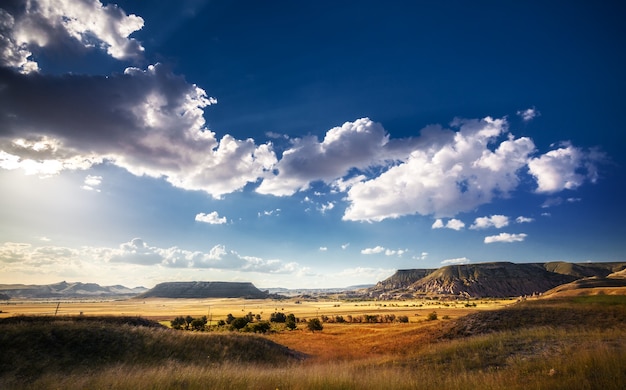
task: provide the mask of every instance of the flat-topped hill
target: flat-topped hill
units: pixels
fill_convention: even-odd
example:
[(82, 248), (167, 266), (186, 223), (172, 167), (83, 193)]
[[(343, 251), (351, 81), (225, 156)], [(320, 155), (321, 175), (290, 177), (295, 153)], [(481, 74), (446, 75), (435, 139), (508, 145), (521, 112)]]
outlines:
[(191, 282), (166, 282), (158, 284), (153, 288), (137, 296), (139, 298), (148, 298), (152, 297), (167, 298), (242, 298), (259, 299), (268, 298), (269, 294), (256, 288), (252, 283), (246, 282), (226, 282), (204, 281), (195, 281)]

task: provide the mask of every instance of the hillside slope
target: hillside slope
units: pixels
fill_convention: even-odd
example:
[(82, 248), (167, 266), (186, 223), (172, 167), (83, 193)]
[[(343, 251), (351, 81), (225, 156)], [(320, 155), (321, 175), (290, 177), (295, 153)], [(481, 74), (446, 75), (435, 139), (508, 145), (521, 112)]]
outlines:
[(608, 263), (574, 263), (560, 262), (538, 263), (526, 263), (494, 262), (486, 263), (445, 266), (436, 270), (417, 269), (413, 270), (400, 270), (389, 278), (379, 283), (367, 292), (370, 297), (381, 299), (405, 298), (413, 296), (427, 296), (486, 297), (508, 297), (523, 296), (542, 293), (561, 285), (573, 282), (580, 279), (592, 277), (604, 278), (611, 274), (620, 276), (626, 268), (626, 263), (622, 262)]
[(129, 288), (121, 285), (107, 286), (103, 286), (93, 283), (70, 282), (62, 281), (63, 282), (46, 285), (0, 284), (0, 292), (5, 295), (11, 298), (33, 299), (44, 298), (114, 298), (131, 297), (146, 291), (147, 289), (143, 287)]

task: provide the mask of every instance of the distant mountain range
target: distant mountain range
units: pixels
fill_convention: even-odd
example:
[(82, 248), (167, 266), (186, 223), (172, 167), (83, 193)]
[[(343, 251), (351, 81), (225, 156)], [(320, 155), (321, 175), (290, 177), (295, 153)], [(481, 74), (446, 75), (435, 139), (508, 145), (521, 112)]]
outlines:
[(121, 285), (107, 286), (103, 286), (93, 283), (83, 283), (77, 282), (69, 283), (64, 281), (59, 283), (46, 285), (1, 284), (0, 285), (0, 299), (39, 299), (62, 298), (125, 298), (135, 296), (149, 290), (144, 287), (129, 288)]
[(570, 263), (566, 262), (526, 263), (520, 264), (504, 262), (487, 263), (445, 266), (437, 269), (420, 269), (398, 270), (395, 274), (362, 292), (370, 298), (385, 299), (411, 298), (423, 296), (489, 297), (505, 297), (526, 296), (545, 292), (558, 286), (580, 280), (593, 278), (596, 282), (579, 283), (580, 286), (591, 286), (601, 279), (619, 279), (625, 276), (626, 262), (596, 263)]
[(415, 269), (399, 270), (392, 276), (376, 284), (333, 289), (290, 289), (276, 288), (261, 290), (247, 282), (216, 282), (206, 281), (161, 283), (150, 289), (142, 287), (130, 288), (119, 285), (111, 286), (101, 286), (95, 283), (63, 282), (47, 285), (0, 284), (0, 300), (15, 299), (52, 299), (73, 298), (77, 299), (100, 298), (112, 299), (161, 297), (166, 298), (270, 298), (341, 293), (350, 298), (371, 298), (385, 300), (418, 298), (440, 296), (467, 298), (528, 296), (547, 292), (598, 287), (626, 287), (626, 262), (586, 263), (553, 262), (541, 263), (524, 263), (495, 262), (487, 263), (445, 266), (437, 269)]

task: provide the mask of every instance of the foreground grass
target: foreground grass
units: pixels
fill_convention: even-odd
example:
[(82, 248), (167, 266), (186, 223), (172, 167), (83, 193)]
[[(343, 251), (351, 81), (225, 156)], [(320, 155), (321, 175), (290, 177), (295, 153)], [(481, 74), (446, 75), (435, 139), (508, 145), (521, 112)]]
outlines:
[[(263, 338), (239, 334), (215, 334), (180, 332), (154, 327), (115, 323), (116, 334), (100, 321), (90, 326), (94, 333), (77, 333), (76, 323), (36, 324), (0, 324), (0, 360), (4, 371), (0, 372), (0, 388), (180, 389), (382, 389), (623, 389), (626, 383), (626, 297), (525, 302), (512, 308), (474, 314), (451, 321), (432, 321), (419, 324), (369, 325), (329, 325), (322, 333), (288, 332)], [(66, 353), (54, 355), (48, 345), (36, 339), (56, 340), (49, 335), (60, 337), (59, 327), (73, 331), (70, 335), (81, 342), (65, 339), (52, 345)], [(89, 354), (74, 346), (85, 344), (95, 346)], [(26, 363), (30, 359), (43, 361), (33, 366)], [(302, 360), (303, 355), (295, 353), (294, 349), (305, 353), (309, 358)], [(99, 336), (105, 341), (88, 341)], [(108, 346), (117, 343), (124, 348)], [(88, 355), (93, 361), (83, 362)]]

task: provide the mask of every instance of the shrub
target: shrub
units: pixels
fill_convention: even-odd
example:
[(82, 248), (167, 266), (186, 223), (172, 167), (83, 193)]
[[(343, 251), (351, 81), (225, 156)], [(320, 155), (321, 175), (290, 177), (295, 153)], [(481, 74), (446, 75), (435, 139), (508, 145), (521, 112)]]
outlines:
[(271, 328), (271, 326), (269, 322), (265, 321), (261, 322), (253, 323), (249, 323), (245, 326), (244, 330), (246, 331), (250, 331), (256, 333), (267, 333)]
[(401, 323), (408, 323), (409, 321), (409, 320), (408, 316), (404, 315), (400, 315), (397, 317), (397, 321)]
[(270, 321), (273, 322), (281, 323), (285, 323), (287, 318), (285, 314), (280, 312), (275, 312), (270, 315)]
[(247, 325), (249, 321), (244, 317), (238, 317), (231, 321), (230, 325), (232, 329), (234, 329), (239, 330), (243, 328)]
[(427, 321), (430, 321), (437, 320), (437, 313), (434, 311), (430, 313), (427, 316)]
[(323, 330), (323, 326), (321, 322), (318, 318), (313, 318), (309, 320), (307, 324), (307, 328), (313, 332)]

